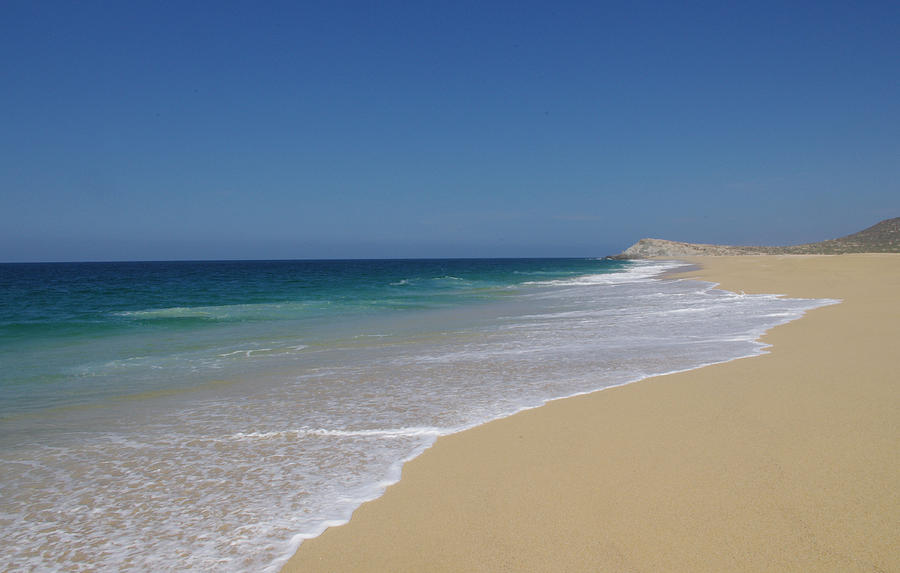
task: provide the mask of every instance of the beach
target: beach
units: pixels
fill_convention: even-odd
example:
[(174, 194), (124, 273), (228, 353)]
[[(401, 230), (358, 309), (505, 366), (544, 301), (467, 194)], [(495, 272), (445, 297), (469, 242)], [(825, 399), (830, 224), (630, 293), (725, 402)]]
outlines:
[(760, 335), (835, 300), (737, 294), (716, 288), (713, 282), (665, 280), (666, 274), (692, 268), (688, 263), (667, 260), (622, 261), (598, 259), (355, 260), (351, 261), (235, 261), (5, 265), (0, 270), (0, 336), (0, 475), (0, 570), (167, 570), (277, 573), (304, 541), (350, 519), (355, 510), (399, 480), (404, 463), (418, 457), (439, 439), (560, 399), (765, 352)]
[(843, 303), (810, 310), (803, 318), (772, 329), (761, 340), (772, 346), (767, 353), (561, 400), (440, 439), (429, 450), (403, 467), (402, 478), (381, 497), (360, 507), (347, 525), (327, 529), (321, 536), (304, 542), (282, 571), (900, 571), (900, 492), (897, 487), (900, 470), (900, 354), (900, 255), (712, 257), (688, 259), (701, 268), (681, 276), (716, 282), (732, 292), (785, 294), (792, 297), (841, 299)]

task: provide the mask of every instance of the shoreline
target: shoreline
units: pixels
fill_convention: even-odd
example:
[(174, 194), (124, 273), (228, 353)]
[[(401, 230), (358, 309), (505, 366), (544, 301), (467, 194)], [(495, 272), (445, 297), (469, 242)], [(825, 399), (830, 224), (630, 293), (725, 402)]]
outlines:
[[(898, 474), (896, 395), (884, 380), (899, 362), (883, 345), (899, 340), (897, 326), (887, 319), (900, 308), (900, 255), (847, 255), (839, 257), (688, 257), (680, 260), (702, 265), (677, 276), (714, 282), (731, 291), (781, 293), (792, 297), (844, 299), (844, 304), (822, 307), (763, 335), (769, 353), (660, 376), (554, 402), (439, 439), (429, 450), (403, 467), (403, 477), (379, 498), (360, 507), (349, 522), (304, 542), (282, 571), (549, 570), (756, 570), (763, 569), (888, 570), (900, 564), (892, 532), (897, 531), (900, 502), (890, 486)], [(845, 378), (852, 352), (834, 352), (809, 336), (841, 345), (859, 347), (835, 335), (835, 327), (859, 327), (859, 313), (879, 298), (893, 304), (874, 331), (882, 335), (880, 361), (869, 358), (858, 369), (881, 398), (854, 392), (851, 385), (816, 385), (812, 370), (821, 375), (842, 371)], [(833, 409), (858, 422), (875, 420), (887, 423), (857, 434), (835, 433)], [(809, 401), (832, 414), (809, 418)], [(879, 320), (867, 311), (863, 338)], [(849, 453), (869, 454), (864, 463), (844, 460)], [(846, 451), (832, 448), (841, 439), (851, 443)], [(858, 475), (861, 481), (848, 484), (847, 475)], [(879, 269), (883, 277), (865, 277)]]

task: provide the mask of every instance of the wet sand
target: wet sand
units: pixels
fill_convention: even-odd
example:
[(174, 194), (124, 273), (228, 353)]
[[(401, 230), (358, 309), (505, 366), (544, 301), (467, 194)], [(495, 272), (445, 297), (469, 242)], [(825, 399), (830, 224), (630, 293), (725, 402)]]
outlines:
[(900, 571), (900, 255), (691, 257), (702, 268), (688, 275), (717, 282), (728, 290), (844, 300), (841, 304), (815, 309), (801, 319), (770, 331), (762, 340), (772, 346), (768, 354), (666, 376), (559, 401), (441, 439), (430, 450), (404, 467), (402, 480), (380, 498), (357, 509), (350, 523), (305, 541), (284, 572), (399, 571)]

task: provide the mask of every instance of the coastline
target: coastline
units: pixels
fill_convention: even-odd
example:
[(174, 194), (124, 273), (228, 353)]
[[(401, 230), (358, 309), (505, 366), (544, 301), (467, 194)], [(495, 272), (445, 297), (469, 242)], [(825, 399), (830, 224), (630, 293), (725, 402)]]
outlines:
[(843, 299), (844, 303), (814, 310), (800, 319), (769, 331), (761, 340), (772, 345), (767, 354), (668, 375), (558, 401), (446, 437), (403, 468), (403, 478), (378, 499), (360, 506), (349, 523), (306, 541), (282, 571), (709, 570), (900, 570), (900, 500), (895, 483), (900, 471), (900, 423), (895, 377), (900, 365), (895, 349), (900, 333), (900, 255), (685, 257), (702, 268), (681, 275), (715, 282), (732, 291), (780, 293), (795, 297)]

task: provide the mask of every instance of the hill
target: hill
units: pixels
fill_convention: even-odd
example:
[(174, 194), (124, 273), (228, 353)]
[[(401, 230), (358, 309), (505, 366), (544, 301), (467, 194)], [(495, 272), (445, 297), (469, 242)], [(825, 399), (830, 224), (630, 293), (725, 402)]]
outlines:
[(840, 238), (805, 244), (788, 246), (737, 246), (689, 243), (647, 238), (640, 240), (620, 254), (610, 258), (621, 259), (636, 259), (656, 257), (670, 257), (708, 255), (767, 255), (790, 254), (836, 254), (885, 252), (900, 253), (900, 217), (885, 220), (856, 233)]

